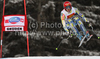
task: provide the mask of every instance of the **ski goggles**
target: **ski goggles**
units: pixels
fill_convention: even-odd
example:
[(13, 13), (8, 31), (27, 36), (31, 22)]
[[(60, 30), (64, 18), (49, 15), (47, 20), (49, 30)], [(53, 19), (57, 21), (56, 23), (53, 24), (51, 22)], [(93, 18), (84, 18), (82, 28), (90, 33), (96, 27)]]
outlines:
[(71, 8), (70, 6), (66, 6), (66, 9)]

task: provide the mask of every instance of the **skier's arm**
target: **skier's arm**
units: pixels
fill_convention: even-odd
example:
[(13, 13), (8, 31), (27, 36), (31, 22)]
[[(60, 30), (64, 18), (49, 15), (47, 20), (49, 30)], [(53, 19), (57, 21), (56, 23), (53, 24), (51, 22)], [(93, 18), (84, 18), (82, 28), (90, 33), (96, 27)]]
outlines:
[(76, 14), (82, 18), (84, 20), (82, 21), (89, 22), (83, 14), (81, 14), (77, 8), (75, 8), (76, 12)]
[(65, 19), (66, 17), (65, 16), (62, 12), (61, 15), (61, 20), (63, 27), (66, 32), (70, 32), (69, 31), (66, 27), (65, 24), (66, 26)]

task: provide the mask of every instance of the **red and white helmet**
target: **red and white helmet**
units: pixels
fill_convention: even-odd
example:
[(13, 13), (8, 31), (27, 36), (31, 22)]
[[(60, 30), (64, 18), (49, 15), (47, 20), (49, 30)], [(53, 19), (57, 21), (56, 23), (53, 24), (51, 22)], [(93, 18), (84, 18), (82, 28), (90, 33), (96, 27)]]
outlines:
[(65, 1), (63, 4), (63, 8), (64, 6), (65, 10), (67, 6), (71, 6), (69, 7), (72, 8), (72, 6), (70, 2), (69, 1)]

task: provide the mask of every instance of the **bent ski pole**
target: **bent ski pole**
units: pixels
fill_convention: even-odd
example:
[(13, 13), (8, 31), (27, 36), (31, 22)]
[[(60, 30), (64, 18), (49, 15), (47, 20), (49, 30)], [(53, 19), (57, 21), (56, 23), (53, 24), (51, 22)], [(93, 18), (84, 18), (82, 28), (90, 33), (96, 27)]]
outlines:
[[(60, 46), (63, 40), (63, 38), (57, 47), (56, 49), (57, 51)], [(68, 37), (66, 40), (68, 40), (70, 38)]]
[(98, 37), (99, 40), (100, 38), (100, 37), (97, 36), (93, 29), (93, 26), (89, 26), (92, 28), (92, 32)]
[[(73, 33), (72, 35), (70, 30), (69, 29), (69, 34), (67, 39), (66, 40), (70, 39), (69, 38), (73, 36)], [(63, 38), (57, 47), (56, 49), (57, 51), (60, 46), (63, 40)]]

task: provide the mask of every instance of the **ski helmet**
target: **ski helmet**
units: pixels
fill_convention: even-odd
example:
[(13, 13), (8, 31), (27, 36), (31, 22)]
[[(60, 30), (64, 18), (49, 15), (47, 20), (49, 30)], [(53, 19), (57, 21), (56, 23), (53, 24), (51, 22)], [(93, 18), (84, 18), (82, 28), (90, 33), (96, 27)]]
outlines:
[(71, 10), (72, 7), (71, 3), (69, 1), (65, 1), (63, 4), (64, 9), (70, 8)]

